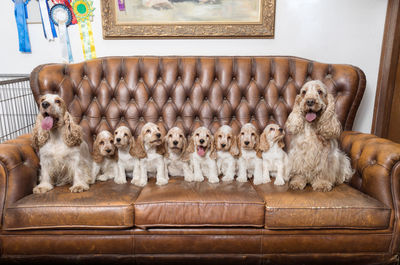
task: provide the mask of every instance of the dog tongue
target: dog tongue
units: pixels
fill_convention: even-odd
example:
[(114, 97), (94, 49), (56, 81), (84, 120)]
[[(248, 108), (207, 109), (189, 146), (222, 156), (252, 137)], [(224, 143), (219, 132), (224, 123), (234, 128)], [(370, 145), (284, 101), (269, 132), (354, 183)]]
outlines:
[(199, 156), (203, 157), (205, 154), (205, 148), (200, 146), (197, 148), (197, 152)]
[(309, 122), (311, 122), (315, 120), (317, 116), (316, 113), (312, 112), (308, 112), (306, 115), (306, 120)]
[(42, 129), (46, 130), (50, 130), (53, 126), (53, 118), (50, 116), (48, 116), (43, 119), (41, 124), (42, 128)]

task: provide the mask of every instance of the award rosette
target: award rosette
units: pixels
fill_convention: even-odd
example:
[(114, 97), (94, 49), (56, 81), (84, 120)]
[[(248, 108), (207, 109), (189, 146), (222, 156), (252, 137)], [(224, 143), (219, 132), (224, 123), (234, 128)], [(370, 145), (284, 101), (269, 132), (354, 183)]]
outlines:
[(19, 47), (19, 51), (22, 52), (31, 52), (31, 48), (26, 19), (28, 18), (28, 15), (26, 7), (26, 6), (30, 0), (13, 0), (14, 4), (15, 2), (14, 8), (14, 12), (18, 31)]
[(50, 20), (49, 13), (49, 6), (47, 0), (39, 0), (39, 6), (41, 17), (43, 30), (45, 38), (50, 41), (57, 37), (56, 31), (54, 25), (54, 23)]
[(72, 7), (78, 22), (80, 33), (82, 48), (84, 55), (85, 60), (88, 59), (96, 58), (95, 48), (94, 43), (92, 27), (90, 21), (93, 15), (94, 8), (91, 0), (74, 0), (72, 3)]
[(56, 4), (51, 8), (50, 13), (50, 17), (54, 24), (58, 26), (59, 30), (59, 36), (60, 42), (62, 49), (62, 55), (65, 61), (69, 63), (73, 61), (72, 53), (67, 27), (71, 24), (72, 20), (72, 16), (71, 12), (68, 7), (62, 4)]

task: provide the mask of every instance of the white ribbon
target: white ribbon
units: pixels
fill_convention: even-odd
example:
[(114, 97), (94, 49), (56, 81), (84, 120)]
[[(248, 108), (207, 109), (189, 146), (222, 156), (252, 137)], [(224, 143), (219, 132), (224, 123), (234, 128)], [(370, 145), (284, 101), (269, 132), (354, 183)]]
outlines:
[(47, 0), (39, 0), (39, 6), (42, 19), (43, 26), (46, 39), (50, 41), (50, 40), (54, 40), (55, 36), (53, 34), (51, 26), (51, 22), (49, 17), (49, 13), (47, 5)]

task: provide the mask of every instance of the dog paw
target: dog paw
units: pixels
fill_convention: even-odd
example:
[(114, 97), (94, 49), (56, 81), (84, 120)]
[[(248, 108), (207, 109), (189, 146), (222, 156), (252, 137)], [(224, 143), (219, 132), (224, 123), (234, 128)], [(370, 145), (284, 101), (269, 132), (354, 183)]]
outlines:
[(224, 178), (223, 176), (221, 180), (224, 182), (230, 182), (234, 180), (234, 177), (224, 176)]
[(283, 178), (276, 178), (274, 182), (274, 185), (281, 186), (285, 184), (285, 182)]
[(160, 178), (158, 178), (156, 182), (156, 185), (160, 185), (159, 186), (168, 184), (168, 179)]
[(307, 183), (306, 182), (303, 178), (299, 177), (295, 177), (290, 181), (289, 186), (290, 188), (294, 190), (303, 190), (305, 187)]
[(236, 180), (239, 182), (247, 182), (247, 178), (245, 177), (238, 177)]
[(147, 183), (147, 180), (143, 180), (133, 179), (131, 183), (135, 185), (140, 187), (144, 187)]
[(115, 177), (114, 182), (118, 184), (123, 184), (127, 183), (127, 182), (126, 178), (116, 178)]
[(200, 182), (204, 181), (204, 177), (200, 175), (195, 176), (197, 175), (195, 175), (193, 180), (199, 182)]
[(330, 182), (325, 180), (317, 180), (312, 183), (312, 187), (314, 191), (328, 192), (328, 191), (332, 190), (333, 186), (334, 185)]
[(79, 193), (85, 191), (89, 189), (89, 186), (87, 185), (80, 184), (76, 184), (69, 188), (71, 192), (75, 193)]
[(102, 181), (106, 181), (110, 178), (109, 177), (103, 174), (103, 175), (98, 176), (97, 179), (97, 180)]
[(210, 177), (212, 178), (208, 178), (208, 182), (211, 183), (219, 183), (219, 178), (217, 177)]
[(36, 194), (42, 194), (47, 192), (53, 189), (53, 186), (51, 184), (47, 183), (43, 184), (40, 184), (35, 187), (34, 186), (33, 193)]

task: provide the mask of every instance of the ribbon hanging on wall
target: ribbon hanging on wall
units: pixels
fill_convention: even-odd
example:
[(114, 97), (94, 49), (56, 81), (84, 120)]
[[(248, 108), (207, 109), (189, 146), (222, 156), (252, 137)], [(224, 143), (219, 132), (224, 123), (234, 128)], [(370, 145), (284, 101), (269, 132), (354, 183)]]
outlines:
[(62, 55), (65, 62), (71, 63), (73, 60), (71, 47), (67, 28), (70, 24), (71, 26), (72, 16), (71, 12), (68, 7), (62, 4), (56, 4), (51, 8), (50, 13), (50, 17), (54, 24), (58, 26), (59, 30), (59, 38), (62, 49)]
[(18, 31), (19, 47), (19, 51), (27, 53), (31, 52), (31, 47), (26, 20), (28, 17), (26, 6), (30, 0), (13, 0), (14, 4), (15, 2), (14, 8), (14, 12)]
[(80, 33), (82, 48), (84, 55), (85, 60), (89, 59), (96, 58), (95, 48), (94, 43), (92, 27), (90, 21), (93, 15), (94, 8), (91, 0), (74, 0), (72, 3), (72, 7), (78, 22)]
[(39, 6), (41, 17), (44, 35), (47, 40), (54, 40), (57, 36), (54, 24), (50, 18), (49, 15), (49, 10), (48, 1), (46, 0), (39, 0)]
[(62, 4), (64, 5), (70, 10), (71, 14), (71, 24), (77, 24), (77, 20), (73, 11), (72, 7), (70, 3), (70, 0), (53, 0), (51, 1), (55, 4)]
[(126, 10), (125, 7), (125, 0), (118, 0), (118, 4), (120, 12), (121, 11), (125, 11)]

